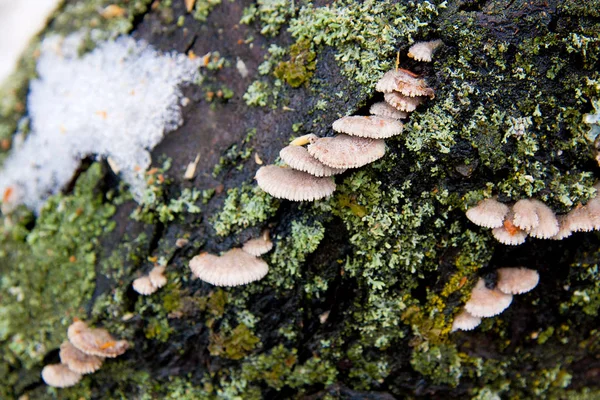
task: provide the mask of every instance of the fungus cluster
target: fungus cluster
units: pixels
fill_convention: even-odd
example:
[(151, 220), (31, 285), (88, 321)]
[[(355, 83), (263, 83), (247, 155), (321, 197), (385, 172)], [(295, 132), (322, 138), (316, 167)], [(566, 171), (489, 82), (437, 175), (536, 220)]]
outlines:
[[(500, 202), (495, 198), (484, 199), (475, 206), (466, 211), (467, 218), (477, 225), (492, 229), (492, 234), (499, 242), (509, 245), (518, 245), (524, 243), (528, 235), (535, 238), (559, 240), (568, 237), (574, 232), (586, 232), (594, 230), (600, 230), (600, 197), (596, 194), (585, 206), (579, 205), (568, 213), (558, 216), (546, 205), (541, 201), (534, 199), (522, 199), (513, 204), (505, 204)], [(600, 190), (600, 182), (593, 186), (597, 191)]]
[(134, 290), (138, 293), (144, 295), (148, 295), (152, 294), (162, 287), (167, 284), (167, 279), (164, 274), (165, 266), (155, 266), (148, 275), (140, 277), (134, 280), (132, 284)]
[[(313, 134), (309, 134), (296, 139), (280, 151), (280, 158), (287, 166), (270, 165), (261, 167), (257, 172), (255, 178), (260, 188), (274, 197), (297, 201), (311, 201), (324, 198), (332, 194), (336, 188), (333, 176), (342, 173), (347, 169), (359, 168), (384, 157), (386, 149), (384, 139), (401, 134), (404, 126), (400, 120), (405, 118), (429, 97), (434, 99), (434, 90), (415, 74), (407, 70), (395, 68), (387, 72), (376, 85), (376, 90), (383, 93), (385, 101), (373, 104), (369, 109), (370, 116), (345, 116), (335, 121), (332, 126), (336, 136), (320, 138)], [(430, 62), (433, 49), (440, 45), (441, 41), (423, 43), (414, 46), (414, 59)], [(428, 57), (420, 49), (430, 48)]]
[(235, 248), (231, 249), (219, 256), (204, 252), (196, 256), (191, 259), (189, 265), (192, 272), (197, 278), (216, 286), (235, 286), (244, 285), (262, 279), (268, 272), (268, 264), (259, 257), (272, 249), (273, 245), (266, 230), (261, 237), (250, 240), (244, 244), (242, 248)]
[(501, 268), (496, 271), (498, 278), (495, 287), (490, 288), (483, 278), (479, 278), (471, 293), (469, 301), (465, 304), (464, 309), (455, 316), (452, 327), (452, 332), (459, 330), (472, 330), (481, 323), (481, 318), (488, 317), (492, 317), (499, 314), (509, 307), (512, 301), (513, 295), (523, 294), (531, 290), (536, 287), (539, 281), (539, 275), (537, 271), (525, 268)]
[(107, 330), (100, 328), (89, 328), (85, 322), (76, 319), (69, 327), (67, 332), (68, 340), (61, 344), (59, 354), (61, 363), (46, 365), (43, 369), (41, 375), (46, 384), (53, 387), (62, 388), (73, 386), (80, 381), (83, 375), (92, 373), (101, 368), (105, 358), (114, 358), (124, 353), (129, 348), (129, 343), (124, 340), (116, 340)]

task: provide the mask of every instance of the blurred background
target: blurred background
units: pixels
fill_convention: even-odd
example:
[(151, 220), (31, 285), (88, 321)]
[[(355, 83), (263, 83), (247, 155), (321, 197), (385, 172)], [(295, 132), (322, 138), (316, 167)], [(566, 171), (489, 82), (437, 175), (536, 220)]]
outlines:
[(30, 39), (40, 30), (44, 27), (46, 20), (61, 0), (0, 0), (0, 85), (15, 67), (16, 62)]

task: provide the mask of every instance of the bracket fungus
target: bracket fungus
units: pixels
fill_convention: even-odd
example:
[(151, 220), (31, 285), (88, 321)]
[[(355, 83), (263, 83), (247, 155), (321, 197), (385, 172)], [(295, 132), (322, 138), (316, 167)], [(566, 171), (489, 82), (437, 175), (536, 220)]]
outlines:
[(405, 119), (409, 116), (407, 112), (398, 110), (394, 107), (387, 103), (388, 102), (382, 101), (384, 102), (379, 102), (375, 103), (370, 107), (369, 112), (372, 115), (390, 118), (397, 119)]
[(78, 349), (86, 354), (102, 357), (113, 358), (122, 354), (129, 348), (129, 343), (125, 340), (116, 340), (107, 330), (100, 328), (89, 328), (85, 322), (79, 320), (72, 323), (69, 327), (67, 333), (69, 341)]
[(78, 349), (71, 343), (68, 341), (61, 343), (59, 356), (62, 364), (67, 365), (71, 371), (81, 374), (89, 374), (98, 370), (102, 366), (104, 358), (98, 356), (86, 354)]
[(392, 69), (384, 74), (384, 76), (376, 83), (376, 91), (388, 94), (393, 93), (398, 93), (408, 97), (419, 97), (426, 96), (431, 98), (435, 98), (434, 90), (428, 87), (425, 80), (417, 78), (412, 72), (402, 69)]
[(305, 172), (274, 165), (260, 167), (256, 174), (255, 178), (259, 187), (273, 197), (286, 199), (294, 201), (311, 201), (321, 199), (330, 195), (335, 191), (336, 185), (332, 178), (328, 177), (317, 177)]
[(262, 279), (268, 272), (268, 264), (264, 261), (238, 248), (234, 248), (219, 256), (204, 252), (192, 258), (189, 264), (191, 270), (195, 276), (204, 281), (217, 286), (235, 286), (244, 285)]
[(501, 268), (497, 270), (498, 276), (497, 289), (507, 294), (522, 294), (530, 291), (537, 286), (539, 279), (539, 275), (537, 271), (525, 268)]
[(381, 139), (373, 139), (350, 136), (343, 134), (339, 134), (334, 137), (320, 138), (308, 146), (308, 152), (314, 157), (324, 164), (334, 168), (358, 168), (368, 164), (377, 160), (385, 155), (385, 142)]
[(527, 232), (533, 237), (545, 239), (549, 238), (557, 234), (559, 230), (559, 223), (553, 211), (541, 201), (534, 199), (521, 199), (514, 204), (512, 208), (514, 213), (513, 224), (519, 228)]
[(383, 139), (398, 135), (403, 132), (403, 125), (400, 121), (391, 118), (376, 116), (345, 116), (335, 121), (332, 126), (333, 130), (337, 132), (359, 137), (368, 138)]
[(166, 285), (167, 281), (167, 279), (165, 275), (164, 274), (166, 267), (164, 266), (155, 266), (150, 272), (148, 276), (153, 286), (157, 288), (161, 288)]
[(444, 43), (439, 39), (437, 40), (422, 42), (418, 42), (414, 44), (409, 48), (408, 57), (415, 59), (417, 61), (427, 62), (431, 62), (434, 51), (440, 46)]
[(67, 365), (63, 364), (51, 364), (45, 366), (42, 370), (41, 374), (42, 378), (47, 385), (58, 388), (64, 388), (73, 386), (79, 382), (82, 378), (82, 374), (72, 371)]
[(465, 212), (468, 219), (477, 225), (488, 228), (498, 228), (502, 226), (505, 218), (509, 211), (509, 207), (493, 198), (481, 200), (475, 207), (470, 208)]
[(270, 251), (273, 247), (273, 243), (269, 237), (269, 233), (266, 229), (261, 236), (261, 237), (249, 240), (243, 245), (242, 250), (251, 255), (258, 257)]
[(403, 95), (399, 93), (394, 92), (392, 93), (385, 93), (384, 98), (386, 102), (395, 108), (400, 111), (409, 112), (413, 112), (418, 106), (424, 102), (424, 97), (411, 97)]
[(133, 289), (138, 293), (142, 295), (150, 295), (156, 292), (158, 288), (152, 284), (149, 276), (143, 276), (136, 279), (132, 282)]
[(478, 326), (481, 322), (482, 318), (481, 317), (477, 317), (471, 314), (467, 310), (463, 310), (455, 316), (452, 325), (451, 332), (454, 332), (458, 330), (468, 331), (472, 330)]
[(310, 155), (305, 147), (294, 145), (289, 145), (280, 150), (280, 157), (287, 165), (296, 170), (305, 172), (316, 177), (324, 177), (331, 176), (343, 173), (347, 169), (343, 168), (332, 168), (322, 163)]
[(487, 289), (484, 278), (479, 278), (479, 279), (472, 291), (470, 299), (465, 305), (465, 310), (475, 317), (491, 317), (499, 314), (507, 308), (512, 303), (512, 295), (504, 293), (497, 288), (491, 289)]

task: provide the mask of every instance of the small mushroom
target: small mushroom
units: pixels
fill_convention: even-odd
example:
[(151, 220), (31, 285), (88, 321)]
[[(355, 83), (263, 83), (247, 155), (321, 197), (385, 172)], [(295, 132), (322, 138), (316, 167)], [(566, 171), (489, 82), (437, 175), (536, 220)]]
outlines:
[(311, 201), (321, 199), (330, 195), (335, 191), (336, 185), (332, 178), (328, 177), (316, 177), (308, 173), (288, 168), (272, 165), (260, 167), (257, 172), (255, 178), (259, 187), (273, 197), (286, 199), (294, 201)]
[(158, 288), (152, 284), (152, 282), (149, 276), (143, 276), (134, 280), (132, 284), (134, 290), (138, 293), (142, 295), (150, 295), (156, 292)]
[(58, 388), (62, 388), (74, 386), (76, 384), (81, 380), (82, 374), (70, 370), (68, 366), (64, 364), (51, 364), (45, 366), (42, 370), (41, 374), (42, 378), (47, 385)]
[(460, 313), (455, 316), (453, 322), (451, 332), (454, 332), (458, 330), (468, 331), (472, 330), (476, 327), (481, 323), (481, 317), (474, 316), (467, 311), (463, 309)]
[(520, 294), (528, 292), (537, 286), (539, 279), (539, 275), (537, 271), (525, 268), (501, 268), (497, 270), (498, 275), (497, 288), (504, 293), (509, 294)]
[(408, 57), (415, 59), (416, 61), (431, 62), (433, 53), (443, 42), (438, 39), (438, 40), (422, 42), (418, 42), (414, 44), (409, 48)]
[(514, 215), (513, 221), (514, 225), (523, 230), (530, 230), (535, 227), (539, 225), (539, 218), (537, 212), (537, 205), (535, 200), (531, 199), (521, 199), (514, 204), (512, 208)]
[(393, 107), (389, 104), (385, 102), (381, 102), (375, 103), (370, 107), (369, 112), (370, 114), (378, 116), (396, 119), (404, 119), (408, 117), (408, 112), (400, 111)]
[(513, 221), (514, 215), (511, 209), (506, 216), (502, 226), (497, 228), (492, 229), (492, 235), (500, 242), (507, 245), (518, 245), (524, 243), (527, 237), (527, 232), (514, 225)]
[(561, 240), (565, 238), (569, 237), (572, 235), (572, 231), (569, 220), (567, 215), (559, 215), (558, 214), (557, 219), (559, 226), (559, 231), (553, 236), (549, 239), (557, 240)]
[(103, 358), (93, 355), (85, 354), (68, 341), (61, 343), (59, 356), (62, 364), (67, 365), (70, 370), (82, 374), (89, 374), (99, 370), (103, 363)]
[(385, 155), (385, 142), (381, 139), (372, 139), (349, 136), (344, 134), (340, 134), (334, 137), (320, 138), (312, 144), (308, 146), (308, 152), (314, 157), (324, 164), (333, 168), (358, 168), (375, 161)]
[(468, 219), (477, 225), (488, 228), (497, 228), (502, 227), (505, 218), (509, 211), (509, 207), (493, 198), (481, 200), (475, 207), (470, 208), (465, 212)]
[(207, 253), (202, 253), (192, 258), (189, 264), (190, 268), (194, 275), (204, 281), (212, 284), (216, 286), (233, 286), (244, 285), (261, 279), (268, 273), (268, 264), (264, 261), (238, 248), (234, 248), (219, 256)]
[(340, 133), (344, 133), (353, 136), (368, 138), (383, 139), (398, 135), (403, 132), (403, 125), (400, 121), (386, 117), (372, 116), (346, 116), (335, 121), (332, 126), (333, 130)]
[(553, 237), (559, 232), (560, 228), (559, 222), (553, 210), (542, 202), (538, 200), (532, 199), (535, 205), (535, 210), (539, 221), (537, 225), (529, 230), (529, 235), (536, 238), (543, 239), (547, 239)]
[(158, 288), (162, 288), (167, 283), (167, 279), (165, 275), (164, 276), (165, 266), (155, 266), (150, 272), (148, 276), (150, 280), (152, 285), (158, 289)]
[(384, 93), (384, 100), (389, 104), (395, 108), (400, 111), (409, 112), (413, 112), (418, 106), (424, 102), (425, 97), (409, 97), (402, 94), (395, 92), (390, 93)]
[(268, 230), (265, 230), (261, 236), (261, 237), (249, 240), (243, 245), (242, 250), (251, 255), (258, 257), (270, 251), (273, 247), (273, 243), (270, 239)]
[(102, 357), (114, 358), (124, 353), (129, 348), (129, 343), (125, 340), (118, 340), (114, 339), (107, 330), (100, 328), (90, 328), (83, 321), (77, 320), (68, 327), (67, 335), (70, 342), (78, 349), (86, 354)]
[(296, 170), (305, 172), (318, 177), (330, 176), (343, 173), (347, 169), (339, 168), (331, 168), (322, 163), (310, 155), (305, 147), (294, 145), (289, 145), (280, 150), (280, 156), (283, 161), (292, 168)]
[(376, 83), (376, 91), (386, 93), (384, 94), (398, 93), (408, 97), (414, 97), (427, 96), (431, 98), (435, 98), (434, 90), (428, 87), (425, 80), (417, 78), (412, 72), (402, 69), (392, 69), (384, 74), (384, 76)]
[(472, 291), (470, 300), (465, 305), (465, 310), (475, 317), (491, 317), (499, 314), (507, 308), (511, 304), (513, 295), (509, 294), (506, 294), (496, 288), (492, 289), (487, 289), (484, 279), (480, 278), (479, 279)]

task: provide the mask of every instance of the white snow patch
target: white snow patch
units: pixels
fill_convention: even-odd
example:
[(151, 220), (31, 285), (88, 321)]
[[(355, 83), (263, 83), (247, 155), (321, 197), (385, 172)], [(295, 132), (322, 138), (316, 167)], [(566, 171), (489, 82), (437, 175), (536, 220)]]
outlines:
[(24, 142), (9, 155), (0, 174), (0, 194), (8, 188), (19, 188), (20, 202), (38, 211), (48, 196), (57, 192), (71, 179), (82, 158), (91, 155), (110, 157), (119, 167), (123, 179), (128, 183), (135, 198), (139, 201), (146, 186), (143, 173), (151, 163), (150, 151), (161, 141), (165, 133), (174, 130), (183, 123), (180, 107), (183, 96), (178, 86), (195, 81), (198, 76), (200, 60), (191, 60), (184, 54), (162, 54), (147, 44), (127, 37), (99, 44), (95, 51), (78, 58), (77, 49), (81, 39), (77, 34), (66, 38), (50, 37), (43, 41), (37, 67), (38, 78), (31, 82), (27, 103), (31, 126), (31, 130)]

